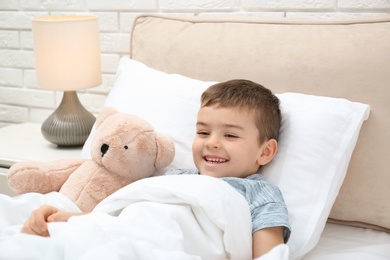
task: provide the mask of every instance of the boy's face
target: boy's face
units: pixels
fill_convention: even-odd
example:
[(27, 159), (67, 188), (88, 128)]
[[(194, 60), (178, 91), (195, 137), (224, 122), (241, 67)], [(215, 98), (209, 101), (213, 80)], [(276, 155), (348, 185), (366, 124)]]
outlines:
[(196, 129), (196, 135), (192, 147), (194, 163), (201, 174), (216, 177), (246, 177), (256, 172), (261, 164), (261, 159), (264, 146), (259, 144), (258, 131), (256, 127), (253, 113), (249, 113), (245, 110), (241, 110), (235, 109), (212, 106), (200, 108), (198, 115)]

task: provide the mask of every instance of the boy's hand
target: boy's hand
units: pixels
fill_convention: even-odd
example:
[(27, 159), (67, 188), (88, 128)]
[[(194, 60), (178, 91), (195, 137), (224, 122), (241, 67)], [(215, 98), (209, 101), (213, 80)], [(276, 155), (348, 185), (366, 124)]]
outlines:
[(259, 257), (268, 252), (273, 248), (278, 245), (284, 243), (284, 239), (283, 235), (284, 231), (284, 227), (280, 226), (275, 226), (277, 227), (270, 227), (262, 229), (259, 230), (254, 233), (252, 237), (253, 256), (254, 259)]
[(55, 213), (59, 211), (57, 208), (51, 206), (47, 206), (45, 205), (33, 211), (31, 215), (27, 221), (25, 223), (21, 230), (22, 233), (33, 234), (47, 237), (49, 234), (47, 226), (48, 218)]
[(45, 205), (33, 211), (31, 215), (24, 225), (21, 230), (22, 233), (38, 235), (47, 237), (50, 236), (48, 231), (47, 222), (56, 222), (67, 221), (70, 217), (78, 215), (82, 215), (83, 213), (64, 212), (52, 206)]

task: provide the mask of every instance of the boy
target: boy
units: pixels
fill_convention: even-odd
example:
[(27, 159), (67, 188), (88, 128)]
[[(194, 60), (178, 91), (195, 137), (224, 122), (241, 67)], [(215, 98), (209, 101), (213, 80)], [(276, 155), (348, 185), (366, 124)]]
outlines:
[[(193, 160), (198, 170), (172, 170), (165, 174), (201, 174), (219, 178), (227, 182), (245, 197), (249, 204), (252, 218), (252, 224), (253, 258), (259, 257), (277, 245), (287, 242), (290, 232), (290, 227), (288, 221), (288, 213), (281, 194), (278, 188), (265, 181), (257, 172), (260, 167), (270, 162), (277, 152), (277, 141), (281, 120), (278, 98), (269, 90), (258, 84), (247, 80), (233, 80), (216, 84), (210, 87), (201, 96), (201, 107), (199, 111), (196, 126), (196, 135), (192, 146)], [(22, 232), (48, 236), (46, 222), (59, 221), (66, 221), (69, 217), (81, 213), (62, 212), (52, 206), (43, 206), (34, 212), (22, 228)]]

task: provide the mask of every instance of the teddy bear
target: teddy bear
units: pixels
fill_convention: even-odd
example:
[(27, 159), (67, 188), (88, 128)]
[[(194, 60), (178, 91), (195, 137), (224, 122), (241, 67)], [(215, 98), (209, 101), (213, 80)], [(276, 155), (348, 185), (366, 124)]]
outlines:
[(84, 212), (89, 212), (102, 200), (119, 189), (139, 179), (154, 176), (157, 171), (169, 165), (174, 160), (175, 148), (171, 139), (163, 134), (156, 133), (151, 125), (144, 120), (133, 115), (121, 113), (113, 108), (107, 107), (102, 109), (96, 120), (96, 131), (91, 143), (91, 159), (66, 159), (49, 162), (20, 162), (13, 165), (7, 173), (8, 183), (11, 189), (20, 194), (29, 192), (46, 193), (57, 191), (70, 199)]

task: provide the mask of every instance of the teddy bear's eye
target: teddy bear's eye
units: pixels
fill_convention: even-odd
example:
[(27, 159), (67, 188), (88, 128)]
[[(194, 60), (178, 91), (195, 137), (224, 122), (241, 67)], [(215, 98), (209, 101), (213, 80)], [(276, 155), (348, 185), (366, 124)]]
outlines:
[(123, 147), (126, 149), (128, 149), (128, 146), (126, 145)]

